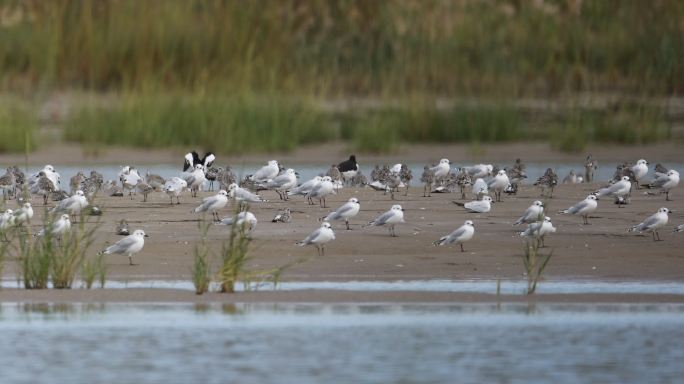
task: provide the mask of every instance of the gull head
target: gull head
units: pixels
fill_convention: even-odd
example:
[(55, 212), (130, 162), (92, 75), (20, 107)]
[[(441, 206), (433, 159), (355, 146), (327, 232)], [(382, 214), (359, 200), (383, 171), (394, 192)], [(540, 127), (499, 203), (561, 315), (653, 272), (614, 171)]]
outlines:
[(147, 234), (142, 230), (140, 229), (133, 231), (133, 236), (140, 237), (149, 237), (149, 235), (145, 235)]

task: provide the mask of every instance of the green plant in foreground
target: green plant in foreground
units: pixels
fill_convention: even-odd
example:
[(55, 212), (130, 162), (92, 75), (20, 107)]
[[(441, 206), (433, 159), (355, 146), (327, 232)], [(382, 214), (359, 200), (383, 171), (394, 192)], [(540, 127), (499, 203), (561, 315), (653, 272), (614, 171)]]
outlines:
[(203, 219), (199, 221), (198, 225), (200, 233), (200, 239), (199, 243), (195, 245), (194, 252), (194, 261), (191, 270), (192, 279), (196, 294), (199, 295), (208, 292), (211, 279), (210, 273), (209, 250), (207, 242), (207, 235), (211, 224), (204, 221), (204, 216)]
[(105, 254), (99, 254), (91, 258), (84, 260), (80, 273), (86, 289), (91, 289), (97, 277), (101, 288), (104, 288), (106, 281), (106, 275), (107, 271), (106, 267)]
[(527, 288), (526, 293), (530, 295), (535, 293), (538, 284), (542, 277), (545, 268), (552, 257), (553, 251), (544, 254), (539, 251), (539, 242), (535, 239), (529, 239), (524, 242), (523, 249), (523, 259), (527, 280)]
[[(59, 241), (56, 246), (52, 246), (52, 255), (51, 278), (54, 288), (59, 289), (66, 289), (71, 288), (77, 273), (82, 270), (83, 265), (86, 260), (86, 251), (94, 240), (94, 233), (99, 225), (94, 225), (87, 229), (83, 213), (79, 220), (79, 224), (74, 228)], [(53, 243), (50, 235), (45, 235), (43, 241), (53, 245)]]
[(48, 236), (35, 239), (30, 233), (19, 230), (18, 235), (19, 246), (18, 246), (20, 262), (20, 274), (26, 289), (46, 289), (48, 286), (53, 246), (52, 241), (47, 241)]
[(237, 224), (237, 216), (237, 211), (233, 219), (235, 224), (230, 226), (230, 235), (228, 240), (223, 242), (221, 252), (222, 264), (217, 274), (221, 293), (233, 293), (235, 290), (235, 284), (241, 279), (247, 286), (250, 282), (250, 274), (245, 270), (246, 264), (249, 259), (249, 246), (251, 239), (246, 231), (247, 222), (240, 225)]

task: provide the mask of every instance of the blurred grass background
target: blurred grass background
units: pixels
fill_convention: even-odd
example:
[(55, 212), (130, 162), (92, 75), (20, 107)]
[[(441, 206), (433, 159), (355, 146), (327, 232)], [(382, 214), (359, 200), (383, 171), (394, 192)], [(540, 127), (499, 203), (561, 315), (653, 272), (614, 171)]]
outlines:
[[(684, 2), (624, 0), (515, 0), (335, 1), (257, 0), (253, 1), (151, 0), (0, 1), (0, 90), (39, 102), (42, 94), (72, 90), (113, 97), (110, 103), (80, 101), (64, 123), (66, 139), (80, 142), (142, 146), (200, 145), (217, 151), (290, 150), (301, 144), (343, 139), (360, 151), (391, 151), (403, 142), (484, 142), (532, 139), (547, 140), (563, 151), (580, 151), (590, 142), (639, 144), (672, 138), (672, 122), (663, 101), (684, 91)], [(520, 100), (570, 100), (563, 109), (521, 109)], [(0, 138), (12, 133), (7, 117), (0, 117)], [(15, 107), (12, 119), (31, 125), (32, 116), (18, 117)], [(351, 108), (334, 108), (347, 100), (362, 100)], [(605, 105), (606, 94), (614, 101)]]

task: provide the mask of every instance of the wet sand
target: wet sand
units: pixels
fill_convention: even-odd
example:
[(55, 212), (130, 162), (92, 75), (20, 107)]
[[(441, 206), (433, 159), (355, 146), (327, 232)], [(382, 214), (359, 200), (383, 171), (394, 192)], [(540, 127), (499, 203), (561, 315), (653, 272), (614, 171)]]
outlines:
[[(453, 194), (434, 194), (430, 197), (422, 197), (422, 188), (413, 187), (408, 196), (399, 193), (393, 202), (388, 195), (366, 188), (346, 188), (327, 199), (329, 209), (308, 205), (302, 197), (294, 197), (288, 202), (280, 201), (274, 191), (261, 193), (269, 202), (251, 205), (259, 221), (253, 237), (249, 267), (261, 270), (296, 263), (284, 271), (281, 279), (289, 281), (313, 281), (463, 279), (523, 279), (522, 242), (518, 234), (524, 227), (511, 225), (540, 193), (536, 188), (528, 184), (514, 197), (506, 197), (487, 214), (468, 213), (452, 202), (460, 196)], [(554, 253), (545, 273), (546, 279), (612, 281), (684, 281), (684, 234), (672, 232), (672, 228), (684, 222), (684, 199), (677, 188), (672, 195), (674, 201), (665, 202), (664, 196), (645, 196), (642, 190), (634, 192), (631, 205), (620, 209), (609, 199), (599, 200), (599, 209), (590, 218), (590, 225), (582, 225), (579, 217), (555, 214), (598, 188), (598, 184), (561, 185), (546, 203), (557, 232), (547, 237), (544, 251)], [(113, 233), (118, 220), (127, 219), (132, 229), (143, 228), (150, 236), (143, 250), (134, 260), (139, 265), (129, 266), (126, 256), (107, 256), (108, 280), (189, 280), (195, 243), (199, 238), (198, 215), (189, 213), (201, 200), (184, 194), (180, 205), (170, 205), (167, 195), (153, 192), (144, 204), (141, 196), (97, 198), (96, 203), (104, 211), (91, 254), (121, 238)], [(262, 291), (233, 295), (220, 295), (214, 300), (276, 301), (413, 301), (490, 300), (491, 296), (444, 293), (373, 293), (277, 292)], [(192, 293), (169, 290), (38, 291), (3, 289), (0, 293), (0, 300), (131, 301), (178, 301), (213, 300), (213, 294), (197, 300)], [(344, 230), (344, 222), (333, 222), (337, 239), (328, 245), (325, 256), (317, 257), (315, 248), (294, 245), (321, 224), (318, 220), (352, 196), (360, 198), (362, 210), (352, 221), (352, 231)], [(649, 234), (642, 235), (626, 232), (628, 228), (653, 213), (662, 205), (671, 209), (670, 224), (660, 232), (663, 241), (654, 242)], [(405, 208), (406, 223), (397, 226), (397, 238), (390, 237), (386, 228), (361, 227), (397, 202)], [(434, 247), (431, 243), (459, 226), (467, 219), (475, 221), (476, 237), (466, 244), (463, 254), (457, 246)], [(229, 228), (222, 226), (212, 226), (207, 236), (212, 250), (218, 253), (222, 241), (228, 238)], [(270, 223), (278, 208), (289, 207), (294, 211), (292, 223)], [(619, 301), (631, 297), (635, 300), (663, 300), (656, 295), (606, 295)], [(35, 197), (34, 231), (39, 229), (43, 214), (42, 201)], [(4, 278), (15, 279), (17, 268), (14, 260), (7, 260)], [(569, 300), (592, 300), (601, 295), (575, 295)], [(230, 215), (232, 208), (228, 207), (221, 212), (222, 216)], [(680, 301), (677, 295), (667, 295), (668, 299)], [(209, 196), (216, 192), (202, 192), (200, 196)]]

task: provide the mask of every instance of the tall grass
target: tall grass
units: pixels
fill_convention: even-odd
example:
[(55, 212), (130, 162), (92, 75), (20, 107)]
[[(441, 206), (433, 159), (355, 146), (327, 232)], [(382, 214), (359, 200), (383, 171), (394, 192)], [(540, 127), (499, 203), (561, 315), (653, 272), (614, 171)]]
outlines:
[(251, 150), (269, 151), (294, 149), (297, 145), (320, 142), (334, 137), (334, 131), (327, 128), (320, 112), (312, 107), (307, 101), (272, 95), (259, 96), (251, 95), (229, 96), (195, 94), (190, 95), (170, 94), (127, 95), (123, 97), (120, 104), (107, 107), (90, 105), (74, 113), (67, 123), (65, 129), (66, 140), (82, 142), (87, 144), (98, 143), (136, 146), (141, 148), (197, 145), (216, 151), (235, 153)]
[(523, 263), (527, 279), (527, 286), (526, 293), (530, 295), (535, 293), (538, 284), (542, 279), (544, 271), (552, 256), (553, 252), (543, 253), (540, 252), (540, 243), (537, 239), (531, 238), (532, 239), (525, 240), (523, 246)]
[(474, 94), (557, 94), (569, 91), (619, 90), (669, 93), (683, 90), (684, 66), (683, 2), (672, 0), (644, 3), (638, 0), (614, 1), (520, 1), (514, 0), (492, 1), (469, 0), (461, 1), (374, 1), (358, 0), (302, 2), (295, 0), (222, 1), (188, 0), (146, 1), (132, 0), (85, 0), (37, 2), (10, 1), (1, 3), (0, 83), (9, 88), (50, 87), (73, 87), (100, 90), (145, 88), (151, 84), (165, 88), (204, 89), (209, 88), (303, 90), (333, 94), (398, 94), (408, 90), (453, 94), (463, 92)]
[[(87, 261), (86, 252), (94, 240), (94, 235), (100, 223), (86, 223), (82, 214), (78, 224), (73, 226), (71, 231), (60, 238), (56, 238), (48, 230), (40, 236), (33, 236), (29, 229), (15, 228), (8, 244), (17, 240), (15, 246), (6, 245), (0, 251), (15, 250), (19, 260), (19, 277), (26, 289), (46, 289), (51, 281), (54, 289), (70, 289), (79, 271), (86, 284), (86, 288), (90, 288), (95, 277), (99, 277), (102, 287), (106, 276), (106, 267), (102, 258)], [(47, 227), (50, 217), (46, 214), (43, 226)]]
[(477, 103), (459, 103), (448, 106), (439, 106), (432, 97), (424, 96), (372, 106), (363, 106), (341, 111), (332, 110), (308, 98), (278, 96), (274, 94), (258, 95), (251, 93), (237, 95), (192, 93), (144, 94), (125, 94), (120, 101), (106, 105), (91, 103), (75, 111), (66, 123), (65, 138), (89, 146), (111, 144), (141, 147), (200, 146), (211, 150), (232, 153), (259, 151), (291, 150), (300, 145), (336, 140), (346, 140), (352, 149), (359, 152), (391, 152), (403, 143), (471, 143), (508, 142), (520, 140), (549, 140), (555, 147), (568, 152), (582, 151), (589, 143), (641, 144), (662, 141), (671, 137), (671, 123), (663, 108), (647, 101), (616, 103), (608, 108), (574, 106), (545, 110), (529, 110), (504, 100), (481, 100)]
[(199, 295), (208, 292), (211, 280), (210, 265), (210, 252), (207, 240), (207, 236), (211, 223), (204, 222), (204, 218), (198, 222), (198, 228), (200, 232), (200, 241), (195, 245), (194, 252), (194, 261), (191, 270), (192, 279), (196, 294)]
[[(0, 100), (0, 153), (11, 152), (22, 152), (28, 144), (30, 148), (34, 149), (36, 145), (35, 132), (37, 124), (37, 120), (34, 113), (28, 107), (4, 100)], [(28, 139), (28, 143), (24, 142)]]
[(20, 271), (21, 279), (26, 289), (44, 289), (48, 288), (52, 256), (53, 243), (44, 240), (46, 238), (34, 239), (31, 234), (23, 231), (18, 231), (18, 246), (20, 261)]
[(100, 285), (100, 288), (104, 288), (106, 283), (107, 269), (105, 255), (99, 253), (96, 255), (85, 259), (82, 264), (80, 274), (86, 289), (91, 289), (96, 279), (97, 279)]
[[(251, 238), (246, 231), (247, 222), (242, 225), (231, 225), (229, 239), (223, 242), (221, 252), (221, 264), (218, 271), (217, 276), (220, 287), (220, 292), (225, 293), (233, 293), (235, 290), (235, 284), (240, 280), (249, 285), (253, 272), (247, 270), (246, 265), (250, 258), (249, 251), (249, 246), (251, 242)], [(237, 220), (237, 214), (240, 212), (235, 212), (234, 219), (235, 223)]]
[[(62, 238), (53, 249), (51, 272), (51, 278), (54, 288), (59, 289), (67, 289), (71, 288), (77, 273), (83, 270), (83, 265), (86, 260), (86, 252), (94, 240), (94, 234), (98, 225), (91, 225), (87, 228), (82, 214), (77, 225), (73, 226), (71, 231)], [(44, 242), (48, 243), (52, 243), (51, 236), (44, 236)]]

